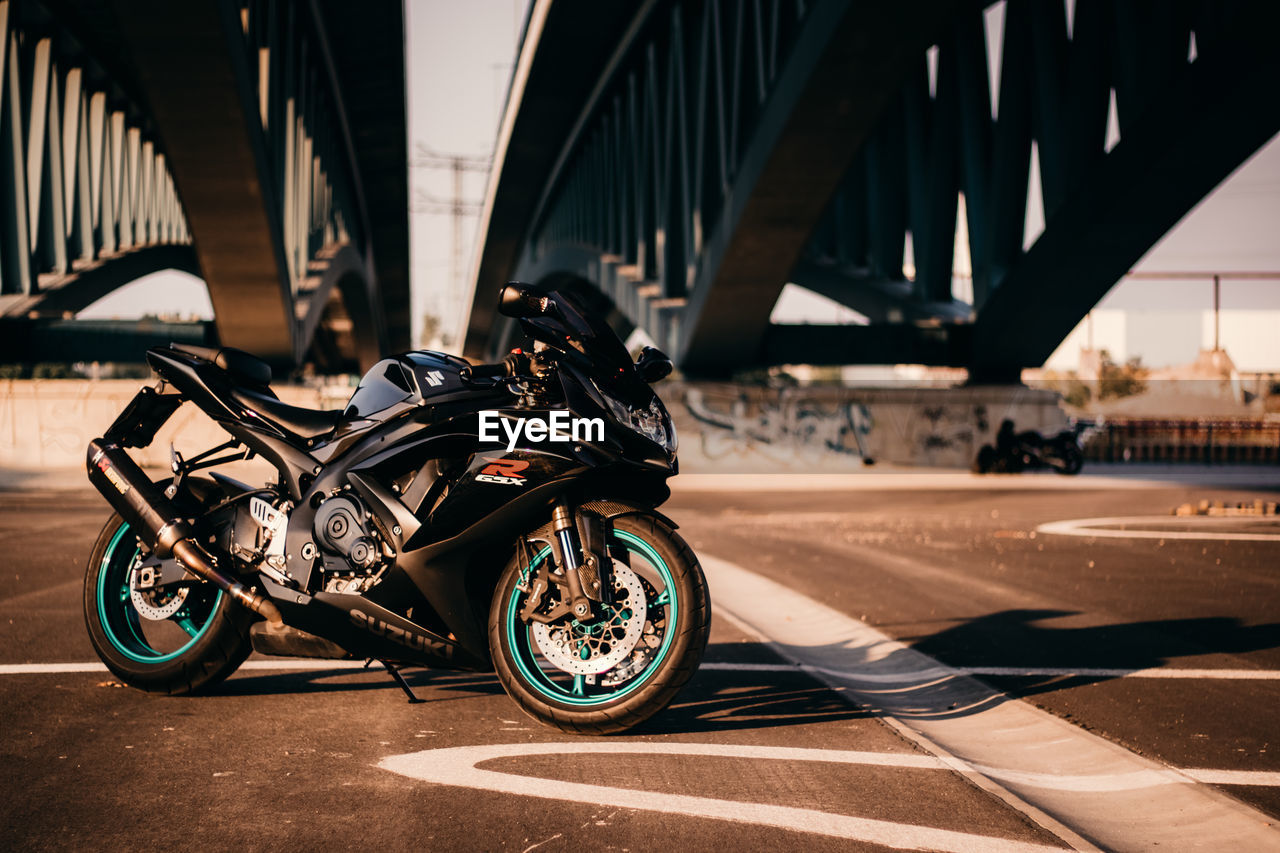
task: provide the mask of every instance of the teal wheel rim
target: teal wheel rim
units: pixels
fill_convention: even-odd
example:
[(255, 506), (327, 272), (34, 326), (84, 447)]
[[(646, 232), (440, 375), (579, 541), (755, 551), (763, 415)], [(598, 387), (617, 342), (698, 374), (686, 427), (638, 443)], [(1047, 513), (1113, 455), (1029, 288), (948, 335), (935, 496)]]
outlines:
[[(505, 627), (507, 644), (516, 669), (528, 687), (547, 699), (563, 705), (584, 708), (606, 705), (623, 698), (641, 688), (660, 667), (670, 651), (676, 631), (679, 603), (671, 570), (653, 546), (629, 531), (614, 530), (614, 537), (633, 557), (638, 555), (646, 561), (663, 584), (647, 602), (650, 611), (665, 608), (665, 626), (661, 643), (644, 669), (625, 682), (613, 688), (587, 684), (584, 675), (572, 676), (553, 667), (540, 665), (530, 627), (519, 619), (523, 593), (518, 589), (513, 590), (505, 608)], [(550, 556), (551, 548), (542, 549), (531, 561), (530, 572)]]
[(140, 553), (128, 525), (123, 523), (109, 542), (98, 573), (96, 600), (99, 622), (106, 637), (114, 650), (135, 663), (162, 664), (176, 659), (194, 647), (212, 626), (223, 593), (219, 589), (214, 596), (196, 586), (188, 595), (188, 601), (168, 620), (180, 629), (185, 638), (178, 648), (166, 651), (155, 648), (156, 639), (148, 639), (143, 619), (137, 611), (130, 596), (129, 583), (133, 565)]

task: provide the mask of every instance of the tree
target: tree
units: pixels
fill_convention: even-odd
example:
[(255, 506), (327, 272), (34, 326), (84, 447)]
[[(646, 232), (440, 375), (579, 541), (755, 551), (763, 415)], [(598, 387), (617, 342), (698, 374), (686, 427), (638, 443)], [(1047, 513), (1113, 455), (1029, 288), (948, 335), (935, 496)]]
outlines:
[(1098, 399), (1102, 400), (1132, 396), (1143, 392), (1146, 388), (1146, 379), (1150, 371), (1142, 366), (1140, 357), (1134, 356), (1122, 365), (1115, 362), (1107, 350), (1102, 350), (1098, 382)]

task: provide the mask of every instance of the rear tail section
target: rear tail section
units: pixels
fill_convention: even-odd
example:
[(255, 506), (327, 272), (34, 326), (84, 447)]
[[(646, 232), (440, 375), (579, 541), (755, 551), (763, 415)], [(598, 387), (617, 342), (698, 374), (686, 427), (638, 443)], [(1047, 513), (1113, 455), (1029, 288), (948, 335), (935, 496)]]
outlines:
[(87, 451), (88, 479), (128, 524), (133, 534), (163, 558), (173, 554), (184, 567), (201, 578), (212, 583), (236, 600), (273, 623), (282, 622), (279, 610), (269, 599), (251, 592), (225, 569), (234, 563), (230, 555), (211, 552), (196, 541), (193, 524), (123, 449), (127, 446), (146, 446), (181, 402), (181, 397), (156, 393), (152, 388), (143, 388), (103, 437), (90, 441)]

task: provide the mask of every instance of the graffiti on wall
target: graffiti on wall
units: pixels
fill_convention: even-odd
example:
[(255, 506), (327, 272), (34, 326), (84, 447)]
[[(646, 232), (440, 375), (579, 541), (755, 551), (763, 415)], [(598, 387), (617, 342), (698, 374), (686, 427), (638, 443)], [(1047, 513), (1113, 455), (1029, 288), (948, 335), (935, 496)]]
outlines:
[(863, 404), (853, 401), (831, 404), (801, 396), (761, 401), (753, 406), (746, 394), (741, 394), (725, 408), (711, 405), (701, 389), (691, 388), (685, 393), (684, 403), (689, 414), (702, 425), (701, 442), (703, 453), (710, 460), (752, 450), (777, 461), (791, 461), (797, 458), (817, 458), (828, 453), (858, 458), (868, 465), (874, 461), (866, 442), (874, 426), (870, 410)]
[(707, 461), (756, 461), (822, 468), (855, 462), (957, 467), (970, 467), (982, 443), (991, 441), (999, 419), (1009, 416), (1030, 428), (1046, 428), (1065, 419), (1054, 397), (1025, 388), (990, 391), (967, 389), (875, 389), (791, 388), (775, 389), (692, 385), (682, 388), (680, 415), (685, 416), (683, 454), (693, 451)]

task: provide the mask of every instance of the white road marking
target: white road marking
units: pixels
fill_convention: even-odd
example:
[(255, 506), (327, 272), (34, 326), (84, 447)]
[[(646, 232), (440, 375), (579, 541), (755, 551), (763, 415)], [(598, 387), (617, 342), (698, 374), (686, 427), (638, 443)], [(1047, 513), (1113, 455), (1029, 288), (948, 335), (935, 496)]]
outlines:
[(715, 671), (802, 672), (814, 672), (857, 679), (869, 683), (902, 684), (916, 684), (950, 677), (958, 674), (999, 677), (1077, 677), (1212, 680), (1280, 680), (1280, 670), (1140, 668), (1134, 669), (1083, 667), (1044, 667), (940, 666), (908, 672), (881, 672), (847, 669), (842, 670), (826, 669), (788, 663), (750, 663), (704, 662), (699, 669)]
[(1244, 488), (1274, 486), (1277, 476), (1265, 467), (1225, 470), (1217, 466), (1172, 466), (1162, 469), (1098, 466), (1090, 464), (1080, 476), (1066, 477), (1050, 472), (1031, 472), (1015, 475), (985, 475), (932, 468), (882, 470), (862, 468), (841, 473), (803, 474), (778, 472), (702, 473), (684, 473), (670, 482), (675, 494), (711, 492), (754, 493), (793, 492), (822, 493), (855, 490), (877, 491), (904, 491), (960, 490), (969, 491), (1014, 490), (1018, 491), (1149, 490), (1187, 484), (1203, 487)]
[[(1204, 517), (1149, 516), (1145, 517), (1111, 517), (1065, 520), (1042, 524), (1036, 528), (1038, 533), (1094, 538), (1193, 540), (1280, 541), (1280, 533), (1224, 532), (1206, 529), (1232, 523), (1266, 524), (1280, 526), (1280, 519), (1272, 517)], [(1120, 526), (1132, 527), (1137, 526), (1149, 527), (1154, 524), (1169, 525), (1185, 525), (1188, 530), (1114, 529)]]
[(1073, 830), (1105, 848), (1123, 850), (1152, 847), (1269, 850), (1280, 851), (1280, 834), (1265, 815), (1202, 784), (1173, 784), (1199, 779), (1142, 757), (1022, 701), (1016, 700), (903, 644), (861, 622), (770, 579), (720, 559), (703, 555), (702, 562), (718, 612), (769, 643), (779, 656), (801, 666), (860, 705), (872, 709), (904, 735), (943, 758), (953, 760), (955, 769), (1065, 838)]
[(444, 748), (388, 757), (377, 764), (381, 768), (422, 781), (518, 795), (762, 825), (909, 850), (972, 851), (1038, 851), (1062, 849), (967, 833), (830, 813), (816, 810), (544, 779), (479, 768), (480, 762), (537, 755), (576, 755), (623, 754), (705, 756), (939, 769), (945, 768), (938, 759), (917, 754), (877, 753), (740, 745), (675, 743), (616, 743), (575, 741), (562, 743), (504, 744)]
[[(320, 670), (343, 669), (362, 669), (365, 665), (363, 661), (282, 658), (275, 660), (250, 660), (241, 664), (239, 670)], [(108, 672), (107, 666), (99, 662), (74, 662), (58, 663), (0, 664), (0, 675), (52, 674), (69, 673)]]
[[(700, 669), (711, 671), (774, 672), (792, 672), (829, 675), (860, 680), (869, 684), (919, 684), (960, 675), (1024, 677), (1077, 677), (1212, 680), (1280, 680), (1280, 670), (1205, 669), (1174, 669), (1158, 668), (1126, 669), (1079, 667), (956, 667), (940, 666), (902, 673), (847, 669), (841, 670), (786, 663), (702, 662)], [(280, 658), (248, 660), (240, 666), (239, 670), (268, 671), (315, 670), (357, 670), (365, 668), (364, 661)], [(0, 675), (17, 675), (109, 672), (102, 662), (87, 662), (0, 664)]]
[(1206, 784), (1275, 787), (1280, 786), (1280, 772), (1250, 771), (1221, 770), (1211, 769), (1184, 769), (1180, 771), (1195, 780)]

